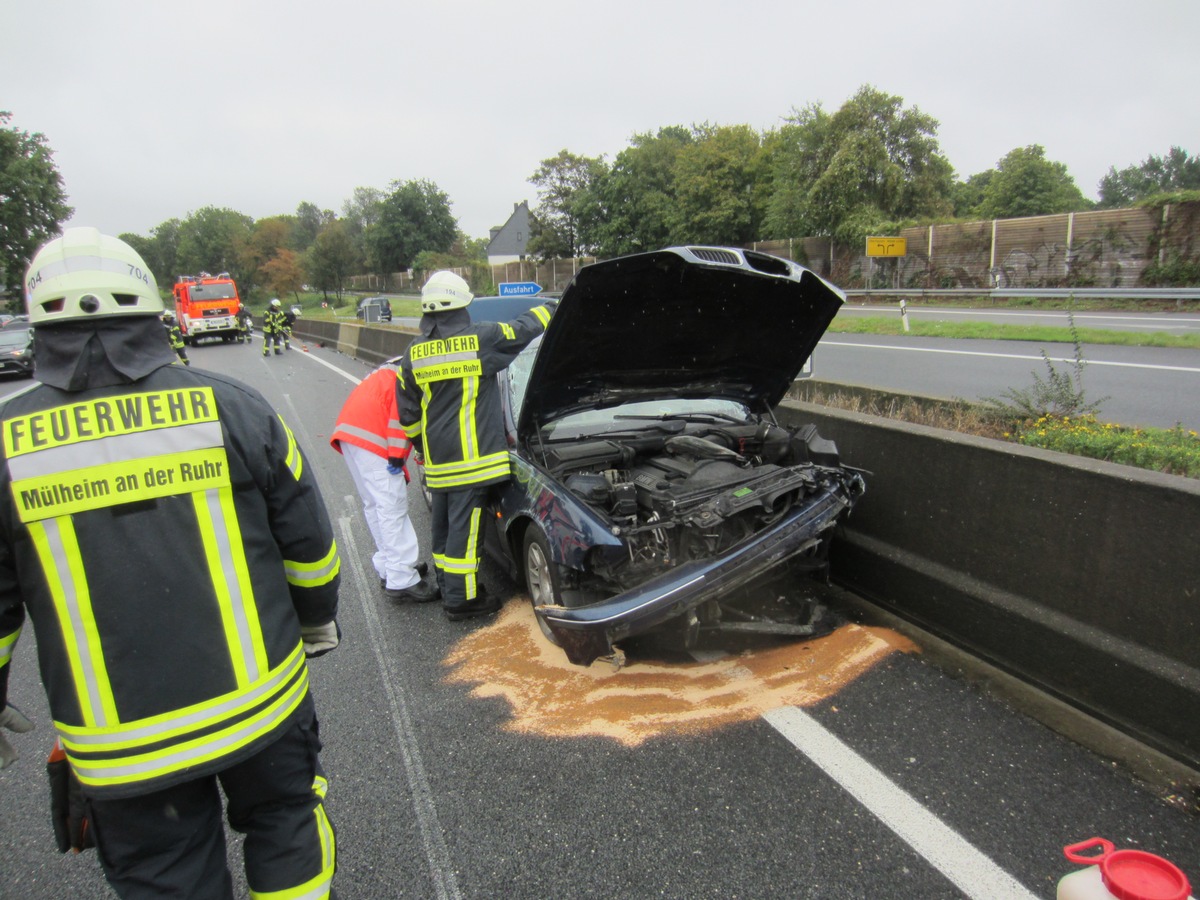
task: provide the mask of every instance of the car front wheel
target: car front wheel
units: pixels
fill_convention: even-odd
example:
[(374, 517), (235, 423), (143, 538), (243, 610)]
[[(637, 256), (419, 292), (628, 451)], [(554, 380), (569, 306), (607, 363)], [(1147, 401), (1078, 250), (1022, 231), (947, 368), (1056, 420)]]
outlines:
[[(551, 559), (546, 539), (536, 527), (530, 527), (524, 535), (523, 548), (523, 557), (526, 586), (533, 606), (552, 605), (561, 605), (561, 597), (557, 569)], [(540, 616), (536, 616), (539, 627), (548, 640), (557, 645), (557, 640)]]

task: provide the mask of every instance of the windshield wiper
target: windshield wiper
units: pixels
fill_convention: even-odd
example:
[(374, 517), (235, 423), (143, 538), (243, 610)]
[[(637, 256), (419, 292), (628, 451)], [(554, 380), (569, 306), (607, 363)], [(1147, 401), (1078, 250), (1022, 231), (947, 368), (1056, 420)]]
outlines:
[(746, 419), (719, 412), (709, 413), (690, 413), (645, 415), (635, 414), (615, 414), (612, 419), (628, 419), (661, 421), (674, 420), (689, 422), (695, 422), (711, 424), (720, 419), (737, 424), (746, 424)]

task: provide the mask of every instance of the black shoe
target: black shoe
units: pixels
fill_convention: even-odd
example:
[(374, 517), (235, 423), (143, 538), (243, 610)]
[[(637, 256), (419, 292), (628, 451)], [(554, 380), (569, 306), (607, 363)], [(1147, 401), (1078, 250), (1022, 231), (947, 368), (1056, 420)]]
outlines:
[(421, 578), (416, 584), (404, 589), (385, 589), (385, 595), (391, 600), (398, 602), (427, 603), (440, 599), (440, 593), (436, 587), (428, 582), (425, 578)]
[(498, 596), (480, 593), (474, 600), (452, 605), (444, 604), (443, 608), (448, 619), (455, 621), (493, 614), (501, 608), (502, 602)]
[[(428, 564), (423, 561), (417, 563), (414, 568), (415, 570), (422, 579), (428, 574)], [(386, 589), (386, 578), (380, 576), (380, 587)]]

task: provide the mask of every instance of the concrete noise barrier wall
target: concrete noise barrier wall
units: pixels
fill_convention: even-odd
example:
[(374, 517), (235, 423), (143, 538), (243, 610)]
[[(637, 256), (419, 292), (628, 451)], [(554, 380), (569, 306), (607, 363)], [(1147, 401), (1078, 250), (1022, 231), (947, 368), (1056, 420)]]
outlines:
[(783, 423), (816, 422), (822, 436), (836, 441), (844, 463), (868, 470), (867, 492), (832, 547), (834, 580), (886, 609), (963, 648), (1197, 771), (1200, 763), (1200, 481), (787, 400), (776, 412)]

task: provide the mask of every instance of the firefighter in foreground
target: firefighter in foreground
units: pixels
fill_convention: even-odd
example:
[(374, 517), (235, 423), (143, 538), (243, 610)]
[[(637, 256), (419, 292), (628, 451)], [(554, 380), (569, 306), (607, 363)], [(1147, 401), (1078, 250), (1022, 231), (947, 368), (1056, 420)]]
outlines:
[(275, 298), (270, 301), (263, 318), (263, 357), (269, 356), (271, 347), (274, 341), (274, 353), (279, 356), (282, 352), (280, 346), (282, 341), (285, 348), (290, 349), (290, 343), (286, 329), (286, 318), (279, 299)]
[(187, 356), (184, 339), (173, 314), (169, 311), (164, 311), (162, 318), (163, 325), (166, 331), (169, 344), (180, 360), (186, 366), (190, 366), (190, 361)]
[(397, 375), (397, 399), (401, 425), (415, 446), (423, 446), (426, 484), (432, 495), (431, 528), (433, 558), (446, 615), (453, 620), (494, 613), (500, 606), (500, 599), (486, 592), (477, 577), (482, 546), (485, 504), (490, 486), (510, 479), (510, 468), (496, 376), (547, 326), (557, 301), (547, 301), (508, 323), (472, 323), (467, 307), (474, 298), (465, 280), (449, 271), (435, 271), (422, 290), (421, 333), (401, 359), (401, 367)]
[(5, 713), (10, 659), (27, 611), (36, 633), (41, 674), (58, 738), (50, 763), (53, 818), (60, 851), (97, 844), (105, 877), (122, 898), (233, 898), (221, 816), (223, 792), (229, 826), (243, 834), (246, 877), (254, 897), (329, 897), (335, 866), (334, 832), (323, 805), (325, 782), (306, 659), (336, 648), (339, 559), (322, 497), (290, 430), (256, 391), (226, 376), (176, 365), (158, 319), (164, 309), (153, 277), (133, 248), (92, 228), (72, 228), (37, 251), (25, 284), (41, 383), (0, 405), (0, 722), (12, 721)]

